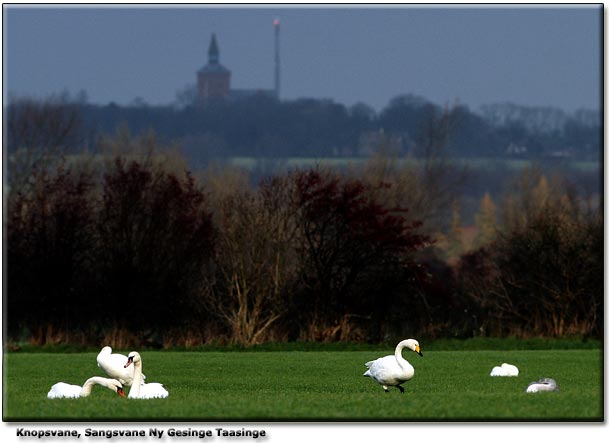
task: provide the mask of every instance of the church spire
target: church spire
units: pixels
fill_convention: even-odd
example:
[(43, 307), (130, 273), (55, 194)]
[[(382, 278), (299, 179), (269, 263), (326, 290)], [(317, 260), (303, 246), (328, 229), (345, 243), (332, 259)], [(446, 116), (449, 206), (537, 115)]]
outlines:
[(210, 65), (214, 65), (219, 63), (219, 50), (218, 45), (216, 39), (215, 33), (212, 33), (212, 36), (210, 44), (208, 51), (208, 62)]
[(219, 49), (215, 33), (212, 34), (208, 52), (208, 63), (197, 71), (197, 83), (198, 97), (201, 102), (205, 104), (210, 102), (228, 98), (230, 94), (230, 71), (220, 64), (219, 59)]

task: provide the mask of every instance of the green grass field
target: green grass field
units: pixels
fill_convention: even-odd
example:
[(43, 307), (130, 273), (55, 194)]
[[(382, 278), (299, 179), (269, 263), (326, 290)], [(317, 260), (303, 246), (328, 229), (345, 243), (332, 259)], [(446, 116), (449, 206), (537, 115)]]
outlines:
[[(129, 400), (97, 385), (89, 398), (50, 400), (45, 397), (52, 384), (61, 381), (77, 385), (93, 375), (103, 375), (96, 363), (96, 352), (72, 353), (31, 353), (9, 352), (4, 355), (4, 399), (3, 412), (5, 421), (160, 421), (436, 421), (603, 421), (603, 365), (601, 349), (561, 350), (426, 350), (423, 343), (424, 358), (405, 350), (404, 355), (416, 368), (415, 377), (404, 385), (407, 392), (403, 395), (393, 388), (388, 395), (372, 380), (362, 376), (365, 361), (391, 353), (393, 349), (352, 351), (196, 352), (142, 351), (143, 369), (149, 382), (162, 382), (170, 392), (169, 399)], [(524, 393), (529, 382), (543, 376), (557, 379), (561, 391), (533, 394)], [(507, 361), (521, 368), (519, 377), (489, 377), (492, 367)]]

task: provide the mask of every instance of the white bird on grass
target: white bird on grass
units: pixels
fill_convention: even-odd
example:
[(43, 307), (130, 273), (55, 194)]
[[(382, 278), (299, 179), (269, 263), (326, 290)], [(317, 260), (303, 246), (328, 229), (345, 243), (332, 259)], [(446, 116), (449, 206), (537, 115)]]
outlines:
[(559, 389), (557, 384), (555, 380), (550, 378), (546, 378), (542, 377), (537, 382), (531, 382), (528, 386), (526, 390), (527, 393), (533, 393), (547, 391), (558, 391)]
[[(134, 367), (127, 368), (126, 364), (128, 360), (127, 356), (120, 354), (112, 353), (112, 348), (109, 346), (104, 346), (101, 350), (97, 357), (98, 366), (110, 377), (116, 379), (125, 386), (131, 386), (134, 378)], [(145, 377), (142, 373), (142, 384)]]
[(519, 372), (518, 368), (516, 366), (506, 363), (504, 363), (500, 366), (495, 366), (492, 370), (490, 374), (490, 376), (518, 376)]
[(394, 386), (399, 389), (401, 393), (404, 393), (404, 389), (401, 384), (413, 378), (415, 370), (411, 364), (402, 357), (402, 350), (406, 348), (410, 349), (423, 357), (418, 341), (413, 339), (400, 341), (396, 347), (394, 355), (390, 355), (365, 363), (365, 365), (369, 369), (362, 375), (372, 378), (380, 384), (386, 393), (389, 393), (388, 386)]
[(122, 385), (118, 380), (95, 376), (86, 380), (83, 386), (75, 385), (71, 385), (63, 382), (59, 382), (53, 385), (47, 395), (48, 399), (65, 398), (77, 398), (89, 396), (94, 385), (97, 384), (112, 390), (122, 397), (125, 397)]
[(134, 369), (134, 374), (133, 383), (128, 394), (128, 398), (150, 399), (155, 398), (166, 398), (169, 394), (168, 392), (161, 383), (144, 383), (142, 379), (142, 360), (140, 354), (137, 352), (133, 351), (129, 353), (125, 367), (126, 368), (133, 365)]

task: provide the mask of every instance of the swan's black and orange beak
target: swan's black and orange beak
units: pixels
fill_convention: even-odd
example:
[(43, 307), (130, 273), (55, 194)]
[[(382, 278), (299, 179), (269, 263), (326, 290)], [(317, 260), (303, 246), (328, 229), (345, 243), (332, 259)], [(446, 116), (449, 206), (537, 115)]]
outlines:
[(415, 352), (422, 357), (423, 355), (418, 344), (417, 346), (416, 344), (415, 348)]
[(125, 395), (124, 391), (122, 387), (118, 387), (120, 388), (117, 388), (117, 394), (122, 397), (123, 397), (124, 399)]
[(128, 356), (128, 360), (127, 362), (124, 366), (124, 368), (126, 368), (131, 364), (133, 363), (133, 358), (131, 355), (129, 358)]

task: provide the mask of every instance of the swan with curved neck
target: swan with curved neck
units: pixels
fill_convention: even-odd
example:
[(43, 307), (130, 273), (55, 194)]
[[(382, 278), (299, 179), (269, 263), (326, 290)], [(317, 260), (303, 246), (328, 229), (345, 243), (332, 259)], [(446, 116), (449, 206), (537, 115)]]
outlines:
[(153, 398), (166, 398), (169, 394), (168, 392), (161, 383), (144, 383), (142, 379), (142, 360), (140, 354), (132, 350), (127, 357), (127, 362), (124, 367), (126, 368), (133, 364), (134, 370), (133, 382), (128, 395), (128, 398), (150, 399)]
[[(124, 355), (116, 353), (112, 353), (112, 348), (109, 346), (104, 346), (98, 354), (97, 359), (98, 367), (102, 369), (109, 377), (117, 380), (125, 386), (132, 386), (134, 375), (134, 366), (127, 368), (126, 366), (128, 357)], [(146, 376), (142, 374), (142, 383)]]
[(418, 341), (413, 339), (408, 339), (400, 341), (396, 347), (394, 355), (390, 355), (365, 363), (365, 365), (368, 369), (363, 375), (371, 378), (378, 382), (385, 392), (389, 392), (388, 387), (393, 386), (399, 389), (401, 393), (404, 393), (404, 389), (401, 384), (413, 378), (415, 372), (414, 368), (402, 355), (402, 349), (407, 348), (415, 352), (423, 357)]
[(118, 380), (94, 376), (86, 380), (83, 386), (72, 385), (62, 382), (57, 383), (53, 385), (47, 395), (47, 397), (51, 399), (60, 398), (77, 398), (90, 396), (93, 386), (97, 384), (105, 387), (115, 392), (122, 397), (125, 397), (122, 384)]
[(526, 390), (527, 393), (532, 393), (548, 391), (558, 391), (559, 388), (555, 380), (550, 378), (541, 378), (535, 382), (531, 382), (528, 386)]

